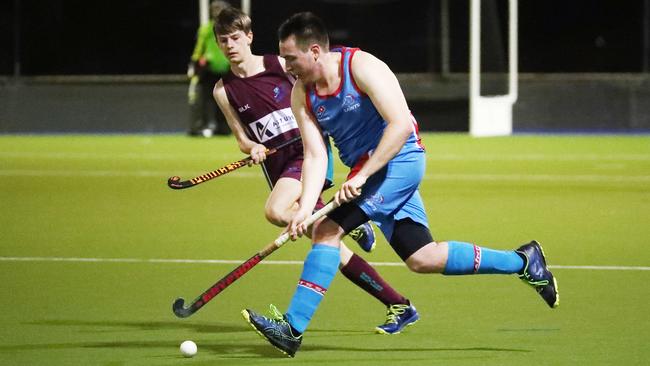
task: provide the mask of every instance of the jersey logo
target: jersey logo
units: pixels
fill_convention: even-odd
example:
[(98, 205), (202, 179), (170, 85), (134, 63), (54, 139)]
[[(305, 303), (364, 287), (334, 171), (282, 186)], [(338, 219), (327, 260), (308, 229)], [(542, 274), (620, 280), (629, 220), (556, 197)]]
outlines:
[(326, 111), (326, 108), (322, 105), (320, 105), (317, 109), (317, 117), (319, 120), (322, 119)]
[(277, 86), (273, 89), (274, 99), (278, 102), (282, 100), (283, 100), (286, 95), (284, 88), (280, 87), (281, 86)]
[[(257, 131), (257, 135), (261, 137), (264, 136), (267, 138), (271, 138), (275, 136), (274, 135), (268, 128), (272, 121), (274, 126), (274, 127), (278, 128), (279, 124), (278, 123), (270, 119), (264, 124), (257, 122), (255, 123), (255, 127)], [(265, 140), (265, 137), (261, 139)]]
[(290, 107), (289, 107), (278, 110), (276, 110), (252, 122), (248, 123), (247, 128), (259, 143), (263, 143), (275, 137), (298, 128), (295, 118)]
[(377, 207), (380, 206), (384, 203), (384, 197), (381, 193), (377, 192), (375, 194), (364, 199), (364, 202), (372, 209), (370, 210), (376, 211), (380, 208)]
[(343, 106), (343, 111), (346, 112), (352, 111), (360, 107), (360, 104), (353, 95), (349, 94), (348, 94), (344, 97)]
[(239, 113), (242, 113), (247, 110), (251, 108), (250, 107), (249, 104), (245, 104), (244, 106), (238, 108)]

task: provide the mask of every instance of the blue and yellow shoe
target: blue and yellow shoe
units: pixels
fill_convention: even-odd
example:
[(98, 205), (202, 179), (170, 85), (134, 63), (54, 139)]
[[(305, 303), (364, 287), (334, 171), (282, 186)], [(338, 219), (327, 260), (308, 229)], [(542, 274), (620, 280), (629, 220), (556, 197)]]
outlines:
[(552, 309), (559, 305), (559, 297), (557, 281), (551, 272), (548, 270), (543, 250), (541, 246), (538, 242), (533, 240), (528, 244), (522, 246), (515, 251), (523, 258), (525, 263), (522, 271), (518, 277), (534, 288), (537, 292)]
[(376, 243), (375, 237), (374, 230), (370, 222), (367, 222), (353, 230), (348, 233), (349, 236), (358, 243), (361, 248), (366, 252), (370, 252), (374, 250)]
[(389, 306), (387, 310), (387, 315), (385, 323), (376, 327), (376, 332), (380, 334), (396, 334), (400, 333), (402, 329), (413, 324), (419, 320), (419, 316), (415, 307), (411, 304), (395, 304)]
[(248, 323), (255, 329), (257, 333), (268, 341), (276, 348), (285, 354), (290, 357), (294, 357), (301, 344), (302, 338), (302, 334), (296, 335), (294, 331), (284, 315), (278, 311), (274, 305), (270, 305), (271, 318), (260, 315), (249, 309), (242, 310), (241, 314)]

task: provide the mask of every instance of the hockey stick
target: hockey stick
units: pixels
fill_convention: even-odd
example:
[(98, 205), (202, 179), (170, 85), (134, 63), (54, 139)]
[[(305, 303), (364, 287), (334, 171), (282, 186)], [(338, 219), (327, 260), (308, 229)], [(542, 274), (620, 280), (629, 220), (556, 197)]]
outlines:
[[(179, 176), (174, 176), (169, 178), (167, 183), (170, 188), (175, 189), (182, 189), (191, 187), (231, 172), (249, 164), (253, 159), (249, 155), (249, 157), (236, 161), (213, 171), (209, 172), (188, 180), (182, 181)], [(285, 142), (274, 148), (266, 150), (266, 156), (271, 155), (283, 148), (299, 140), (302, 137), (298, 136)]]
[[(190, 316), (200, 309), (208, 302), (245, 274), (265, 258), (279, 248), (289, 240), (289, 233), (284, 233), (253, 256), (237, 267), (210, 287), (195, 299), (188, 307), (184, 307), (185, 300), (182, 298), (177, 298), (173, 304), (173, 311), (176, 316), (180, 318), (185, 318)], [(334, 201), (332, 201), (305, 220), (303, 225), (309, 226), (322, 217), (330, 212), (338, 206)]]

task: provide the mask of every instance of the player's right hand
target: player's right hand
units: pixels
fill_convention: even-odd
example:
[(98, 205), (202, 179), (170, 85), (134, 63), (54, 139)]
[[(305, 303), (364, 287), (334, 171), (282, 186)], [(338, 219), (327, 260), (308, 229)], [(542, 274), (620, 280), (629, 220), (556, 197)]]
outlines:
[(266, 155), (267, 149), (264, 145), (260, 144), (257, 144), (252, 148), (250, 152), (250, 156), (252, 160), (249, 164), (250, 165), (255, 164), (259, 164), (265, 160), (266, 160)]
[(361, 188), (365, 183), (368, 177), (360, 173), (359, 173), (347, 181), (343, 183), (340, 189), (336, 192), (334, 196), (334, 200), (337, 205), (352, 201), (361, 194)]

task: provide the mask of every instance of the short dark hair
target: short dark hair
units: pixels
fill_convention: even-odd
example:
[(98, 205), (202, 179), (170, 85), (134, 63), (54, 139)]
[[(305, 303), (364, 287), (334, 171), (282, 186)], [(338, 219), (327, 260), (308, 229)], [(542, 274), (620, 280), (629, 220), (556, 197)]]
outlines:
[(311, 44), (314, 43), (318, 44), (325, 49), (329, 49), (329, 39), (327, 30), (322, 20), (314, 14), (310, 12), (301, 12), (293, 15), (283, 22), (278, 29), (278, 36), (280, 41), (284, 41), (292, 35), (294, 35), (296, 39), (296, 44), (300, 47), (306, 47)]
[(239, 9), (231, 6), (229, 6), (220, 12), (217, 18), (216, 18), (213, 30), (216, 35), (226, 35), (238, 31), (242, 31), (248, 34), (251, 30), (251, 18)]

